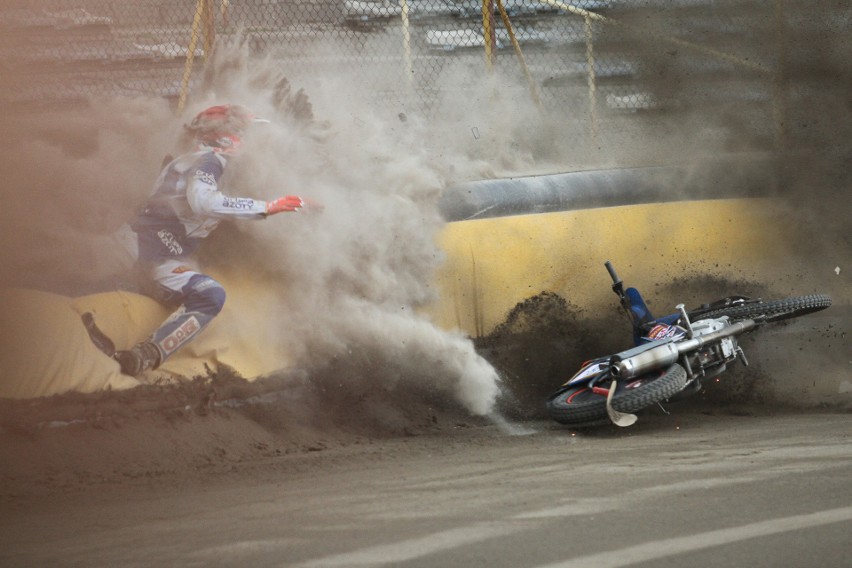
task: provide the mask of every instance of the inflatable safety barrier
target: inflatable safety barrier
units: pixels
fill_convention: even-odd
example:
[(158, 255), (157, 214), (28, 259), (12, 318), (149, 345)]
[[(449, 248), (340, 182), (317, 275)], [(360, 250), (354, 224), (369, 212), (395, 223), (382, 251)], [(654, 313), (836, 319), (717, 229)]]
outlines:
[(440, 299), (430, 311), (440, 326), (460, 328), (474, 338), (488, 334), (517, 303), (544, 291), (555, 293), (583, 307), (605, 309), (612, 304), (603, 263), (608, 260), (632, 274), (635, 282), (647, 289), (685, 274), (709, 274), (734, 280), (760, 274), (763, 281), (774, 271), (785, 271), (789, 228), (781, 212), (769, 199), (747, 198), (656, 203), (487, 218), (450, 223), (442, 234), (440, 243), (447, 257), (437, 277)]
[[(0, 289), (0, 311), (4, 318), (0, 331), (0, 365), (4, 370), (0, 385), (0, 398), (32, 398), (74, 391), (83, 393), (131, 388), (140, 384), (138, 380), (120, 373), (119, 364), (99, 350), (91, 341), (81, 318), (84, 313), (92, 313), (100, 329), (113, 340), (117, 349), (126, 349), (147, 336), (169, 315), (169, 310), (152, 299), (138, 294), (123, 291), (107, 292), (75, 298), (29, 289)], [(159, 369), (147, 373), (142, 379), (149, 382), (176, 377), (190, 378), (204, 375), (222, 365), (239, 370), (247, 379), (285, 367), (287, 363), (286, 355), (247, 339), (255, 334), (245, 332), (233, 315), (234, 309), (226, 305), (216, 322), (193, 342), (167, 360)]]
[[(611, 306), (603, 264), (607, 259), (631, 274), (634, 282), (646, 289), (689, 270), (733, 279), (759, 273), (765, 279), (774, 266), (783, 271), (788, 228), (771, 199), (722, 195), (662, 202), (654, 180), (686, 172), (645, 168), (631, 171), (568, 174), (528, 180), (496, 180), (450, 191), (440, 206), (448, 222), (438, 240), (446, 259), (436, 276), (437, 300), (424, 310), (434, 323), (445, 329), (457, 329), (474, 338), (489, 334), (518, 303), (543, 292), (558, 294), (583, 307)], [(139, 381), (121, 374), (117, 363), (93, 346), (80, 316), (92, 312), (99, 328), (112, 338), (118, 349), (126, 349), (149, 335), (169, 313), (167, 309), (148, 297), (119, 291), (74, 298), (32, 290), (0, 289), (0, 311), (4, 319), (0, 332), (0, 364), (5, 371), (0, 383), (0, 397), (30, 398), (72, 391), (87, 392), (134, 387)], [(224, 364), (250, 379), (288, 366), (288, 354), (255, 340), (265, 332), (234, 316), (238, 313), (263, 312), (263, 292), (252, 288), (253, 282), (236, 282), (216, 276), (232, 294), (216, 321), (191, 343), (165, 362), (155, 373), (192, 378)], [(748, 187), (757, 187), (767, 170), (759, 168), (750, 170)], [(732, 184), (724, 184), (728, 194), (734, 191)]]

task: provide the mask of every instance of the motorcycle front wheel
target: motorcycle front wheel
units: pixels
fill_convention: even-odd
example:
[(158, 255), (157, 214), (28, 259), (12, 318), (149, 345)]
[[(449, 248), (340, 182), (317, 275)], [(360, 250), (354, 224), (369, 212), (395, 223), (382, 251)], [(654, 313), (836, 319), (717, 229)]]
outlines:
[(702, 313), (700, 319), (718, 318), (726, 315), (733, 321), (748, 319), (765, 319), (765, 321), (770, 322), (801, 316), (828, 308), (832, 303), (830, 297), (822, 294), (808, 295), (770, 301), (749, 302), (738, 305), (734, 305)]
[[(613, 396), (612, 405), (617, 411), (632, 413), (667, 399), (682, 390), (686, 386), (687, 376), (685, 369), (677, 363), (666, 369), (646, 374), (618, 384), (616, 392)], [(571, 387), (564, 387), (549, 397), (546, 404), (549, 416), (559, 423), (575, 426), (591, 426), (609, 422), (606, 406), (606, 394), (601, 391), (596, 392), (585, 384)], [(603, 379), (598, 384), (607, 388), (611, 383)]]

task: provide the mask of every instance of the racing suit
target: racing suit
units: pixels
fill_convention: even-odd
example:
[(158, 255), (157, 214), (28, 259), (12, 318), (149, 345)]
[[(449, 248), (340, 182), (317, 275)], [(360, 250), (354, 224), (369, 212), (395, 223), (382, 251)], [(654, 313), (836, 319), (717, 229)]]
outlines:
[(224, 288), (213, 278), (198, 271), (191, 258), (202, 240), (216, 228), (222, 219), (264, 219), (267, 215), (267, 202), (249, 198), (229, 197), (219, 191), (218, 184), (227, 163), (227, 157), (210, 149), (179, 156), (165, 166), (144, 209), (130, 225), (138, 238), (138, 259), (142, 268), (156, 284), (155, 298), (165, 304), (176, 307), (176, 311), (154, 332), (148, 341), (156, 346), (159, 353), (159, 364), (192, 339), (222, 310), (226, 296)]

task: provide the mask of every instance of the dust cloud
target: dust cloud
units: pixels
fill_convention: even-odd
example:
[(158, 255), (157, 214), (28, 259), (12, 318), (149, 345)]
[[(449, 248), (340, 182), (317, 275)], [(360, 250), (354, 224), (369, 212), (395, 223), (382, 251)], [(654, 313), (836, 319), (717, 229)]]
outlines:
[(188, 150), (180, 129), (197, 111), (210, 105), (236, 101), (271, 121), (247, 134), (243, 155), (233, 161), (223, 184), (227, 194), (268, 199), (294, 193), (312, 203), (302, 214), (280, 215), (264, 221), (226, 224), (205, 243), (202, 261), (211, 271), (251, 284), (237, 292), (265, 297), (262, 308), (239, 314), (257, 329), (268, 330), (255, 341), (288, 354), (289, 365), (318, 371), (335, 361), (336, 381), (366, 381), (387, 388), (405, 388), (407, 381), (425, 384), (476, 414), (490, 413), (500, 390), (497, 372), (476, 353), (469, 338), (433, 326), (419, 310), (437, 298), (431, 284), (433, 271), (442, 260), (435, 238), (443, 223), (436, 204), (445, 180), (420, 147), (416, 131), (393, 129), (353, 95), (342, 105), (319, 107), (308, 94), (276, 70), (273, 60), (252, 59), (244, 43), (220, 44), (199, 91), (177, 121), (165, 102), (148, 98), (97, 100), (87, 107), (53, 114), (36, 122), (8, 122), (15, 139), (4, 152), (14, 166), (4, 185), (3, 232), (0, 259), (4, 266), (2, 285), (42, 288), (70, 295), (133, 286), (129, 259), (113, 233), (144, 203), (164, 155)]
[[(710, 156), (734, 153), (745, 158), (775, 148), (775, 132), (741, 119), (741, 103), (731, 100), (708, 106), (700, 96), (726, 83), (697, 86), (705, 92), (689, 93), (695, 68), (684, 65), (686, 53), (628, 37), (650, 91), (661, 100), (693, 99), (697, 104), (646, 121), (647, 113), (600, 108), (602, 127), (594, 144), (588, 144), (587, 101), (579, 96), (557, 112), (543, 113), (533, 104), (522, 78), (500, 67), (484, 82), (474, 82), (468, 64), (448, 66), (442, 77), (444, 93), (429, 121), (408, 110), (379, 108), (351, 84), (351, 69), (284, 75), (273, 59), (253, 58), (243, 43), (220, 45), (196, 94), (179, 118), (164, 100), (146, 97), (92, 100), (90, 105), (34, 117), (3, 116), (4, 208), (0, 208), (2, 285), (47, 289), (73, 295), (131, 285), (126, 256), (111, 236), (144, 201), (164, 155), (185, 151), (180, 125), (209, 104), (240, 102), (273, 122), (256, 128), (247, 139), (245, 154), (227, 171), (228, 192), (263, 199), (294, 193), (323, 205), (321, 213), (274, 217), (261, 223), (224, 224), (206, 243), (202, 260), (213, 270), (251, 281), (263, 290), (264, 310), (243, 315), (270, 332), (257, 340), (285, 346), (295, 366), (349, 372), (348, 380), (375, 381), (390, 388), (429, 384), (479, 415), (490, 411), (501, 389), (496, 371), (476, 353), (468, 338), (436, 328), (418, 311), (436, 298), (430, 278), (442, 259), (434, 239), (443, 224), (436, 203), (447, 184), (517, 172), (666, 163), (700, 163)], [(842, 9), (837, 22), (813, 21), (818, 10), (792, 11), (786, 33), (786, 113), (780, 121), (787, 150), (773, 190), (788, 203), (809, 239), (785, 244), (798, 267), (780, 269), (794, 285), (805, 279), (822, 292), (842, 291), (837, 303), (848, 305), (850, 262), (849, 201), (850, 110), (848, 92), (852, 48), (845, 39)], [(748, 44), (723, 46), (745, 56), (756, 45), (768, 63), (775, 64), (777, 31), (765, 10), (747, 30)], [(634, 23), (667, 29), (666, 12), (639, 13)], [(370, 77), (375, 93), (391, 89), (386, 78)], [(720, 8), (716, 14), (722, 21), (740, 14)], [(605, 60), (607, 35), (602, 32), (599, 57)], [(742, 87), (737, 75), (731, 75), (730, 86)], [(761, 93), (771, 84), (759, 77)]]
[(76, 108), (37, 117), (7, 114), (2, 118), (4, 135), (0, 147), (5, 162), (3, 188), (4, 206), (0, 212), (3, 233), (0, 245), (0, 260), (4, 265), (0, 285), (28, 286), (73, 294), (84, 291), (113, 272), (113, 253), (102, 242), (125, 221), (144, 200), (165, 149), (170, 148), (175, 129), (170, 124), (171, 113), (163, 100), (100, 100), (90, 109)]

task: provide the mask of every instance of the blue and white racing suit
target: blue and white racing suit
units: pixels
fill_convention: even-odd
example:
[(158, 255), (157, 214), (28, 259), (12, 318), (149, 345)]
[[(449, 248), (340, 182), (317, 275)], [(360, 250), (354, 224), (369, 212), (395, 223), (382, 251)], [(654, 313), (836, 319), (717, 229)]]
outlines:
[(262, 219), (266, 217), (267, 202), (249, 198), (229, 197), (219, 191), (218, 184), (227, 163), (227, 156), (208, 150), (183, 155), (173, 160), (165, 166), (144, 209), (130, 225), (138, 238), (138, 259), (144, 269), (157, 285), (156, 295), (158, 300), (177, 309), (148, 339), (158, 347), (161, 362), (197, 335), (222, 309), (226, 296), (224, 288), (214, 279), (198, 271), (192, 258), (201, 241), (215, 229), (222, 219)]

